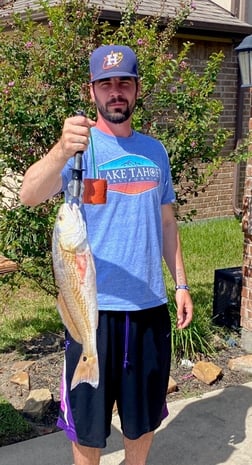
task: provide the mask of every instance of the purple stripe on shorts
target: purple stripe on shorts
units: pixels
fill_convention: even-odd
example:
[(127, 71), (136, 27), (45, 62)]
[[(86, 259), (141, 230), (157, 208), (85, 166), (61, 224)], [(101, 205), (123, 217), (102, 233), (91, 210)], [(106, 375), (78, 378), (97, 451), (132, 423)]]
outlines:
[(60, 391), (60, 415), (57, 422), (57, 426), (63, 430), (64, 430), (68, 439), (74, 442), (77, 442), (77, 437), (74, 422), (72, 415), (69, 399), (67, 389), (65, 371), (65, 362), (63, 371), (62, 376)]
[(163, 421), (169, 414), (169, 412), (167, 407), (167, 403), (165, 402), (163, 406), (162, 413), (162, 417), (161, 417)]
[(129, 314), (130, 313), (126, 312), (125, 327), (125, 339), (124, 356), (124, 369), (125, 367), (126, 369), (129, 364), (128, 358), (128, 354), (129, 336)]

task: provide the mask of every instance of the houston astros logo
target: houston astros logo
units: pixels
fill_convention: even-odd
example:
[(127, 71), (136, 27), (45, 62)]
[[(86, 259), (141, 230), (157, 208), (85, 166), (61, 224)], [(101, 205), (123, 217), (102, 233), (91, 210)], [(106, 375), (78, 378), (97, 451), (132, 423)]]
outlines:
[(123, 53), (119, 52), (114, 52), (112, 51), (111, 53), (104, 57), (103, 69), (109, 69), (115, 67), (119, 65), (123, 58)]

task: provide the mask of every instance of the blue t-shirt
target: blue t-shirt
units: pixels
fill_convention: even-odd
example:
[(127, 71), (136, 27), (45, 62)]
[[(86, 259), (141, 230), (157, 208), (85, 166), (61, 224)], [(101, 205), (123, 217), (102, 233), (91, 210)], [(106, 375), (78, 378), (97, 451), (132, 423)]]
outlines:
[[(95, 128), (91, 128), (92, 142), (83, 156), (84, 177), (90, 178), (94, 177), (94, 170), (92, 152), (92, 144), (98, 178), (106, 178), (108, 183), (107, 200), (106, 205), (98, 205), (82, 204), (81, 210), (87, 224), (88, 237), (95, 261), (97, 277), (98, 304), (99, 310), (112, 310), (131, 311), (150, 308), (161, 305), (167, 301), (162, 269), (162, 228), (161, 205), (176, 201), (172, 183), (168, 156), (164, 146), (158, 141), (141, 133), (133, 132), (131, 136), (126, 138), (108, 135)], [(73, 158), (68, 161), (63, 171), (63, 190), (67, 193), (67, 187), (72, 175)]]

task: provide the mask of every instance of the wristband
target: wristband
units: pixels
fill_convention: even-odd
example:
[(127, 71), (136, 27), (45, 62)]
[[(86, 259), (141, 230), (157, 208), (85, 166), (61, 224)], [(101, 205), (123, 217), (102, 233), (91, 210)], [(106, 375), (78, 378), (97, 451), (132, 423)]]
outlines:
[(180, 289), (189, 291), (190, 289), (188, 285), (184, 284), (182, 285), (176, 285), (175, 288), (176, 291)]

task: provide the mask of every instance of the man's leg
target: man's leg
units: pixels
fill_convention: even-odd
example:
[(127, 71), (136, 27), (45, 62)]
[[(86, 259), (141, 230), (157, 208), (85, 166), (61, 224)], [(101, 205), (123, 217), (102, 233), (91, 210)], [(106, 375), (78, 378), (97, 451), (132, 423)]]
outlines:
[(125, 465), (145, 465), (152, 442), (154, 434), (152, 431), (148, 433), (144, 434), (139, 438), (135, 440), (131, 440), (125, 437), (124, 436), (125, 456)]
[(74, 461), (74, 465), (99, 465), (100, 459), (100, 449), (91, 447), (82, 446), (76, 443), (72, 443)]

